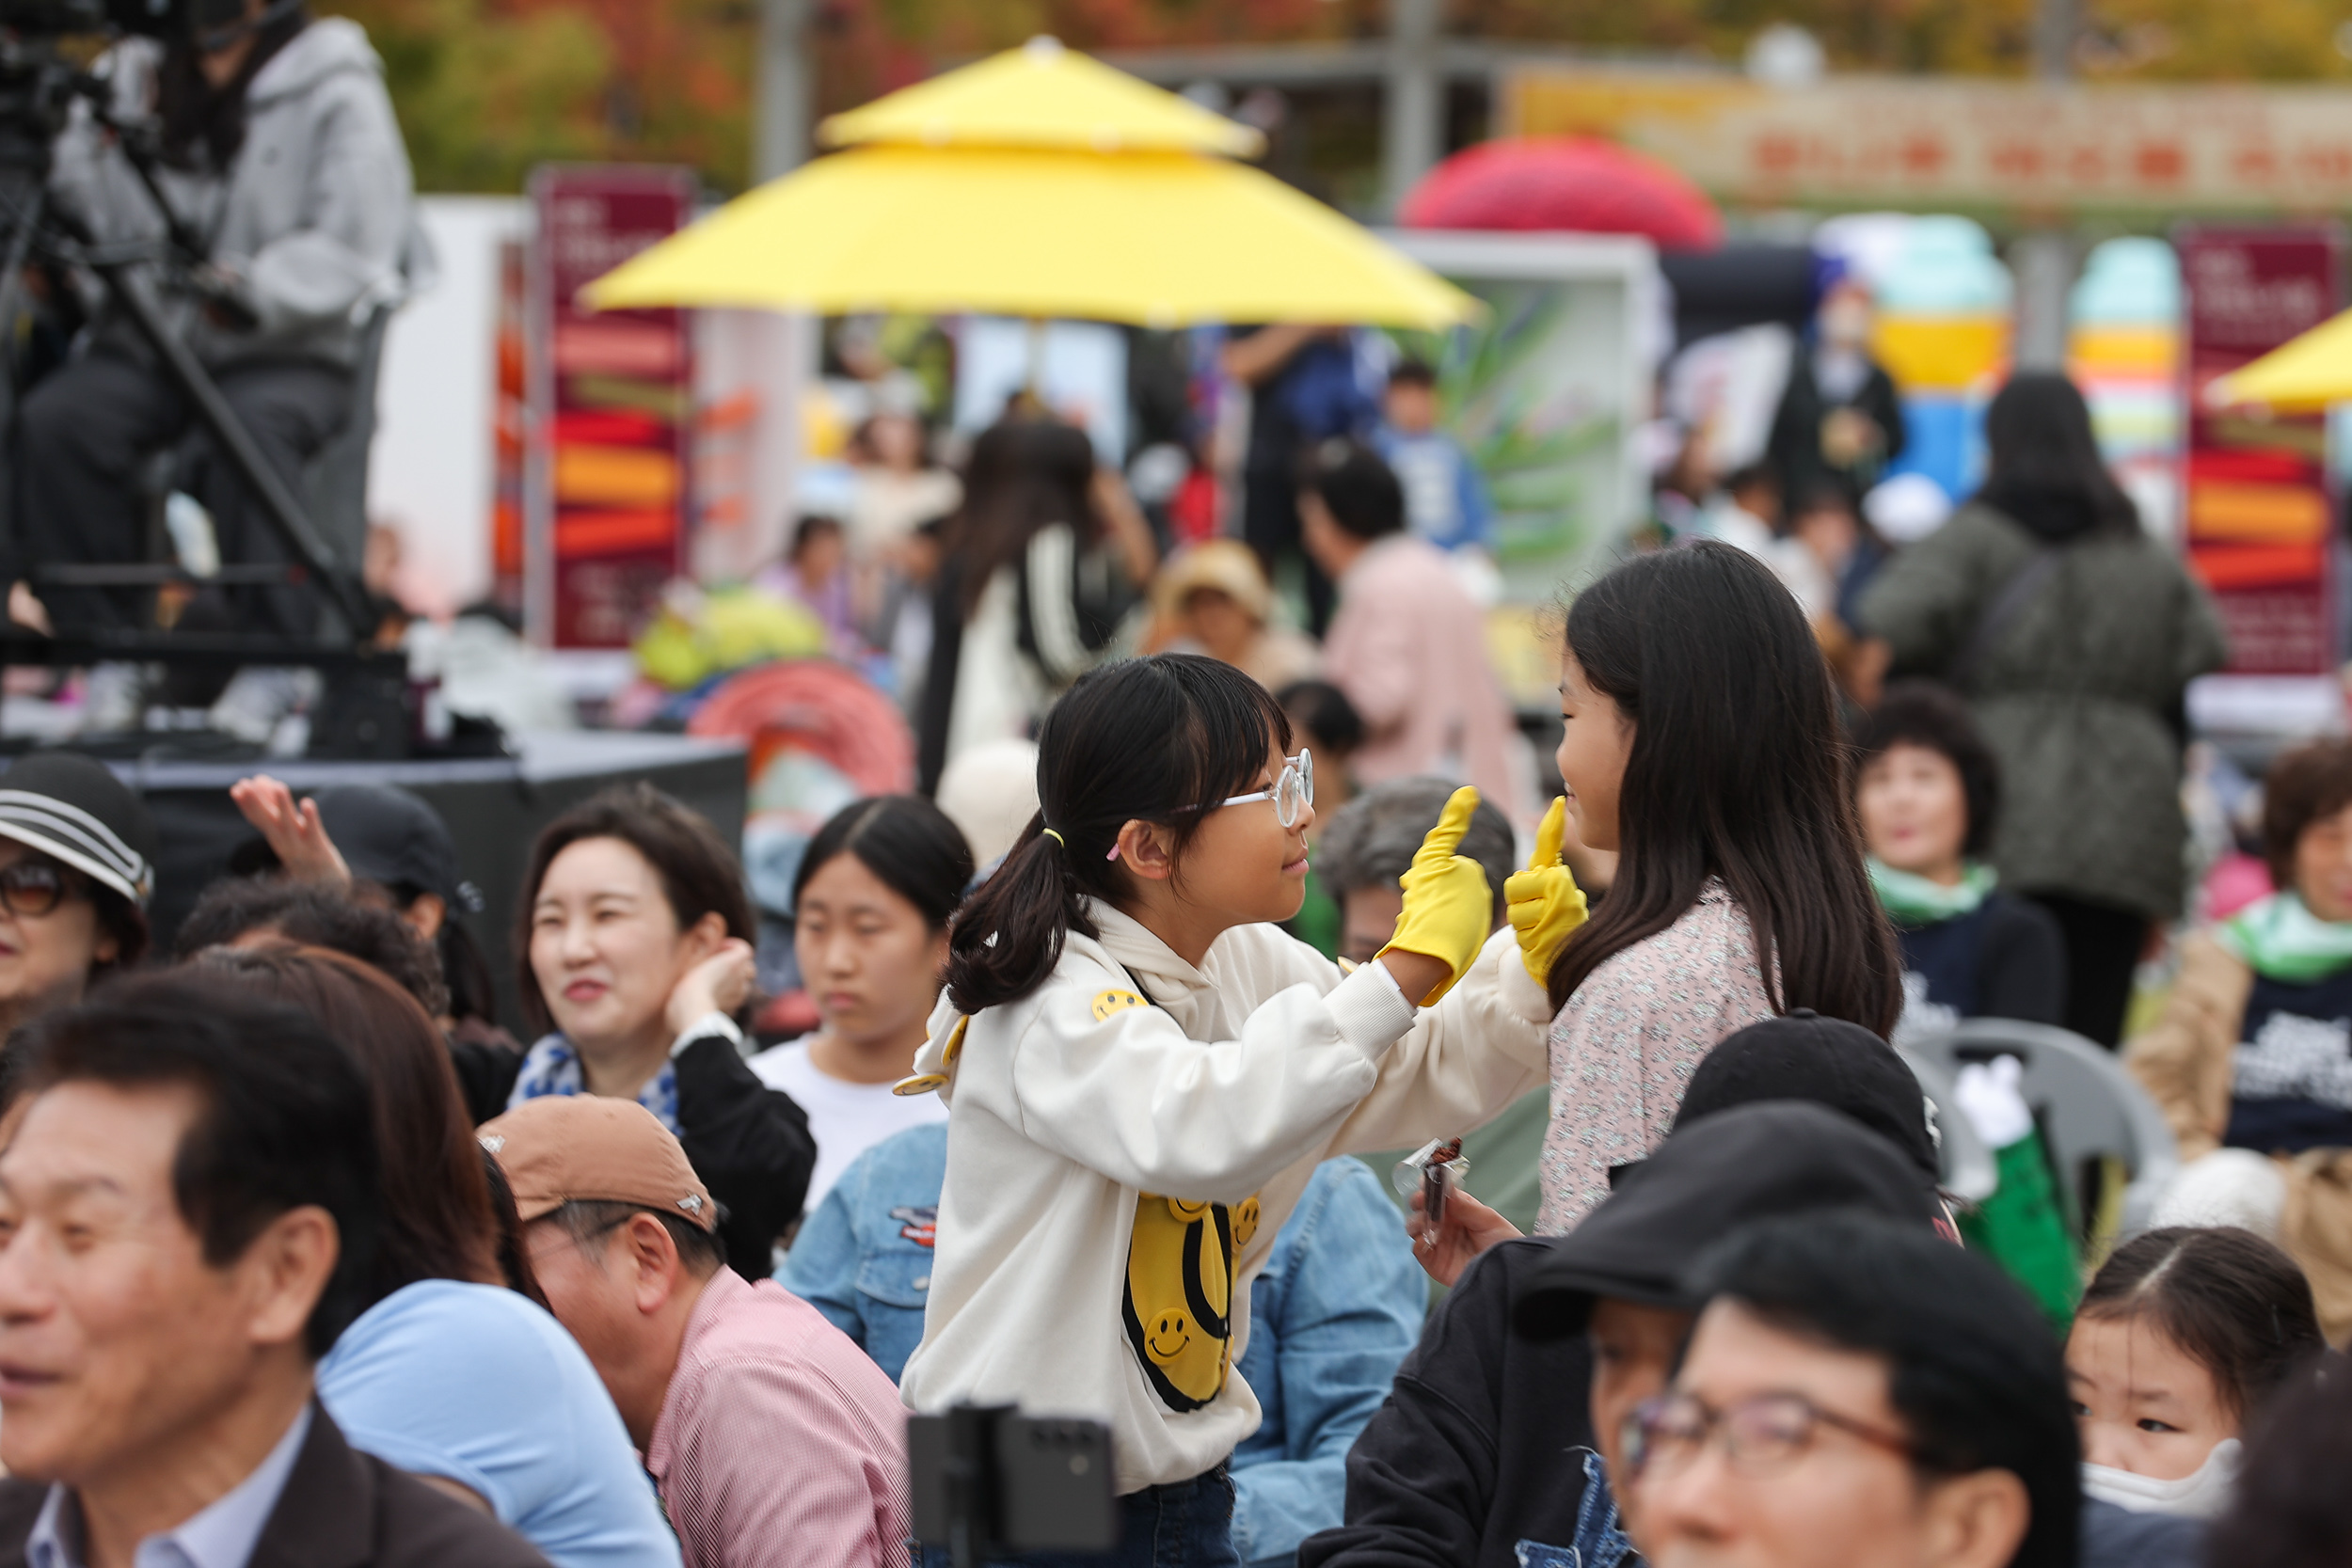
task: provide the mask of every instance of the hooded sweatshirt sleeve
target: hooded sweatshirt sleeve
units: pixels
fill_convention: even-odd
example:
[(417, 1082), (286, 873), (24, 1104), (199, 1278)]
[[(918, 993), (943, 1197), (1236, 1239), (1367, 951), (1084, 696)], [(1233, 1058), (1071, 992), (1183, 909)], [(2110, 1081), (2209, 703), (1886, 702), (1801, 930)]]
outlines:
[(410, 219), (411, 172), (391, 104), (362, 34), (354, 40), (367, 66), (343, 68), (313, 89), (310, 157), (302, 174), (301, 224), (264, 241), (249, 257), (222, 257), (237, 273), (265, 337), (349, 318), (373, 291), (382, 287), (397, 271)]
[(1120, 977), (1098, 972), (1100, 983), (1049, 985), (1013, 1049), (1010, 1119), (1034, 1143), (1125, 1186), (1208, 1200), (1238, 1202), (1325, 1142), (1376, 1081), (1378, 1059), (1413, 1025), (1414, 1012), (1384, 971), (1369, 965), (1325, 992), (1306, 979), (1279, 990), (1248, 1012), (1235, 1037), (1198, 1042)]

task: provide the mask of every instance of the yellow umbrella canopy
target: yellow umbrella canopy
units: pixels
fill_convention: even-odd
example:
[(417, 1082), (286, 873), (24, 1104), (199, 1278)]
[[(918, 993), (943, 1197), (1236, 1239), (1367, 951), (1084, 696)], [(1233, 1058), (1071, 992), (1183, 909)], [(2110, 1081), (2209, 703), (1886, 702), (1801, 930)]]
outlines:
[(869, 309), (1071, 317), (1173, 327), (1197, 322), (1316, 321), (1441, 328), (1475, 314), (1477, 303), (1330, 210), (1251, 167), (1174, 152), (1102, 155), (1061, 151), (880, 147), (829, 156), (741, 198), (589, 286), (586, 296), (597, 309), (672, 306), (803, 309), (830, 314)]
[(2345, 311), (2218, 380), (2208, 390), (2208, 399), (2217, 404), (2264, 404), (2282, 413), (2317, 412), (2340, 402), (2352, 402), (2352, 310)]
[(1039, 42), (935, 79), (826, 122), (829, 139), (865, 144), (821, 159), (739, 198), (588, 286), (583, 296), (596, 309), (674, 306), (803, 309), (830, 314), (872, 309), (1085, 318), (1168, 327), (1204, 321), (1363, 323), (1435, 329), (1477, 316), (1479, 303), (1333, 211), (1255, 169), (1203, 153), (1254, 147), (1255, 134), (1082, 56)]
[(1264, 150), (1260, 133), (1063, 47), (1057, 39), (1038, 38), (1029, 44), (886, 96), (857, 109), (831, 117), (820, 125), (819, 138), (832, 147), (870, 144), (1046, 148), (1095, 152), (1188, 151), (1254, 158)]

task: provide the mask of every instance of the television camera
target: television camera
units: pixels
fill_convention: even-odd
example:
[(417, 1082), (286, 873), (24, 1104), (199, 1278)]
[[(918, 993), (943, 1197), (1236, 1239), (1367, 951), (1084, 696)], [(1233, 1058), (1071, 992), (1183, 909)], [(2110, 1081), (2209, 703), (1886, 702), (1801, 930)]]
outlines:
[[(201, 636), (112, 633), (70, 641), (0, 628), (0, 663), (157, 657), (223, 664), (370, 665), (364, 637), (371, 626), (357, 562), (340, 562), (172, 324), (157, 292), (158, 277), (221, 313), (243, 309), (211, 272), (206, 240), (168, 199), (157, 175), (159, 150), (155, 126), (115, 115), (107, 84), (86, 67), (90, 43), (135, 35), (215, 47), (249, 27), (244, 0), (0, 0), (0, 433), (11, 430), (26, 380), (10, 346), (26, 302), (24, 279), (28, 265), (46, 264), (96, 277), (150, 349), (160, 371), (179, 387), (221, 458), (236, 468), (295, 563), (292, 572), (317, 585), (354, 638), (334, 645), (245, 633)], [(77, 214), (52, 198), (48, 185), (55, 146), (79, 99), (108, 130), (164, 221), (164, 238), (135, 245), (102, 244)], [(385, 732), (372, 751), (395, 737), (398, 682), (384, 671), (338, 670), (329, 687), (366, 688), (367, 733)], [(76, 568), (83, 577), (131, 583), (151, 569), (133, 565)], [(14, 487), (0, 472), (0, 522), (13, 528)], [(300, 0), (273, 0), (261, 21), (293, 9)]]

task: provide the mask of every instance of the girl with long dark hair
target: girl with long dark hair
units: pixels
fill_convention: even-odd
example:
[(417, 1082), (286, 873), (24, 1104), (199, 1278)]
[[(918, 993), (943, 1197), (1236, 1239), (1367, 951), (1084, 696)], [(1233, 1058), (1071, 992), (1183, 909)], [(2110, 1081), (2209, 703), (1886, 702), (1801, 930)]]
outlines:
[(1981, 490), (1936, 531), (1901, 553), (1877, 578), (1857, 607), (1862, 631), (1881, 641), (1893, 673), (1939, 679), (1960, 690), (1999, 761), (2007, 803), (1987, 858), (2005, 886), (2043, 905), (2062, 929), (2067, 951), (2066, 1026), (2110, 1047), (2119, 1040), (2137, 966), (2153, 925), (2171, 921), (2183, 909), (2185, 823), (2178, 800), (2185, 683), (2225, 662), (2224, 636), (2212, 602), (2171, 546), (2142, 531), (2134, 504), (2105, 467), (2082, 395), (2061, 374), (2017, 374), (1987, 410), (1988, 475)]
[(1566, 615), (1561, 691), (1565, 733), (1557, 757), (1578, 834), (1587, 847), (1619, 853), (1616, 875), (1597, 914), (1568, 937), (1550, 964), (1552, 1121), (1543, 1155), (1542, 1232), (1564, 1232), (1608, 1194), (1611, 1166), (1643, 1158), (1668, 1132), (1689, 1074), (1717, 1041), (1740, 1026), (1804, 1007), (1887, 1034), (1901, 1009), (1900, 958), (1866, 876), (1828, 669), (1795, 601), (1764, 566), (1732, 546), (1705, 542), (1629, 561), (1578, 594)]
[(1459, 790), (1406, 875), (1395, 937), (1352, 975), (1276, 927), (1303, 899), (1314, 767), (1273, 697), (1238, 670), (1205, 657), (1168, 655), (1112, 665), (1081, 678), (1047, 716), (1040, 740), (1038, 817), (950, 927), (946, 991), (905, 1092), (941, 1091), (951, 1107), (924, 1340), (905, 1368), (901, 1391), (916, 1411), (1010, 1401), (1106, 1419), (1128, 1524), (1120, 1561), (1235, 1564), (1223, 1463), (1259, 1419), (1257, 1398), (1230, 1367), (1247, 1328), (1251, 1281), (1320, 1160), (1351, 1149), (1391, 1148), (1474, 1127), (1541, 1079), (1545, 1000), (1509, 932), (1488, 940), (1493, 900), (1484, 870), (1454, 852), (1477, 793)]
[(964, 501), (942, 531), (943, 567), (934, 590), (932, 644), (917, 716), (919, 778), (931, 790), (948, 761), (973, 744), (1026, 736), (1045, 707), (1079, 675), (1114, 656), (1118, 633), (1158, 563), (1150, 530), (1116, 473), (1100, 467), (1087, 432), (1049, 417), (1009, 417), (977, 437), (963, 479)]

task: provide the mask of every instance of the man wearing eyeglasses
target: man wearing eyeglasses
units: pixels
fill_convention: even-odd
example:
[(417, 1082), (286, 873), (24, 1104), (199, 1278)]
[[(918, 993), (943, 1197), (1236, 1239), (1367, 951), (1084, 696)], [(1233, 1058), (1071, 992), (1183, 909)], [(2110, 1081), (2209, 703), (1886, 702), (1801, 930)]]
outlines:
[(2079, 1455), (2058, 1347), (2032, 1302), (1992, 1265), (1916, 1227), (1845, 1213), (1766, 1221), (1728, 1240), (1699, 1262), (1691, 1283), (1708, 1300), (1669, 1392), (1643, 1406), (1627, 1425), (1626, 1490), (1652, 1568), (1827, 1568), (1898, 1562), (1926, 1568), (2071, 1568), (2076, 1560)]

